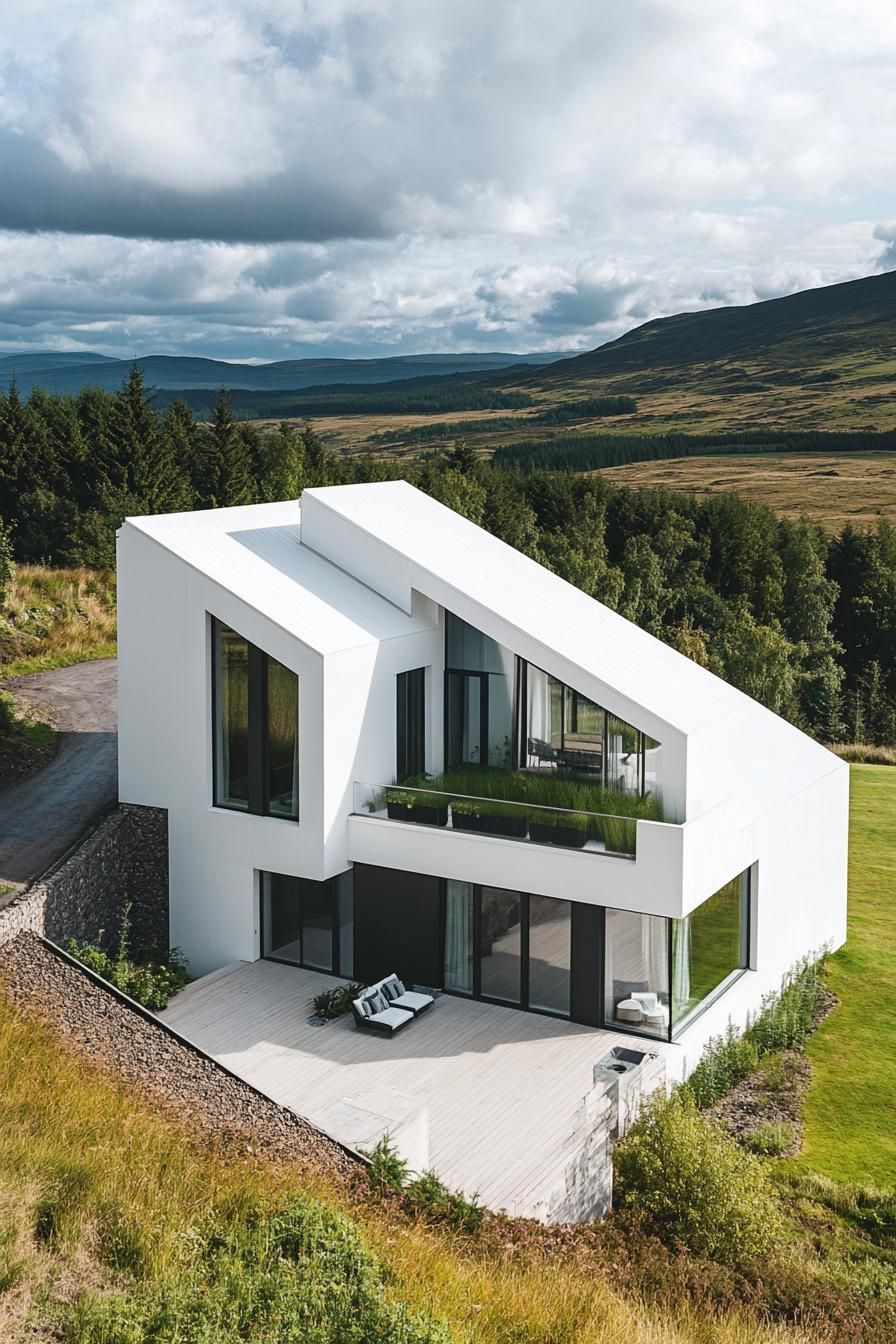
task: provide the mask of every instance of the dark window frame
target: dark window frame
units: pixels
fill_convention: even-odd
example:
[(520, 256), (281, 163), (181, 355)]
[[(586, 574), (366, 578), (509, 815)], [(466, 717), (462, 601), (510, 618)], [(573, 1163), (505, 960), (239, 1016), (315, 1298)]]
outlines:
[[(268, 662), (278, 662), (224, 621), (212, 615), (210, 619), (211, 639), (212, 803), (215, 808), (245, 815), (256, 815), (297, 824), (301, 817), (300, 797), (301, 765), (299, 769), (299, 795), (296, 799), (296, 813), (292, 815), (270, 811), (269, 735), (268, 724)], [(220, 799), (218, 771), (220, 748), (220, 730), (218, 710), (219, 648), (219, 631), (223, 628), (229, 629), (245, 641), (248, 651), (248, 716), (247, 739), (248, 765), (248, 803), (245, 808)], [(299, 753), (301, 749), (299, 717), (300, 691), (300, 675), (287, 668), (296, 678), (296, 739)]]
[(426, 667), (419, 667), (396, 674), (396, 779), (401, 782), (411, 776), (423, 774), (426, 768)]
[(265, 916), (266, 880), (273, 876), (292, 876), (273, 873), (269, 870), (259, 870), (258, 877), (259, 921), (259, 949), (261, 958), (279, 964), (311, 970), (324, 975), (341, 975), (341, 946), (337, 880), (334, 876), (314, 885), (327, 887), (332, 925), (332, 970), (322, 970), (317, 966), (306, 964), (304, 960), (304, 929), (303, 884), (315, 880), (298, 877), (294, 878), (298, 884), (298, 941), (302, 959), (295, 961), (264, 952), (266, 931)]

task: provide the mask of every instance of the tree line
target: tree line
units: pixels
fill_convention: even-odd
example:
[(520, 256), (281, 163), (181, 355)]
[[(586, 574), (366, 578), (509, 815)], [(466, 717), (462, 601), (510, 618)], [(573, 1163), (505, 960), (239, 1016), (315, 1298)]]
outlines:
[(896, 527), (885, 521), (862, 532), (848, 525), (833, 538), (808, 521), (782, 520), (764, 506), (728, 494), (704, 498), (612, 486), (601, 478), (544, 468), (521, 473), (484, 461), (466, 444), (409, 464), (335, 455), (309, 422), (299, 428), (285, 423), (268, 434), (234, 420), (226, 392), (219, 395), (213, 420), (200, 424), (179, 400), (162, 412), (153, 407), (136, 367), (119, 393), (85, 390), (75, 397), (54, 397), (36, 388), (25, 403), (14, 389), (0, 400), (0, 523), (17, 560), (62, 565), (112, 566), (115, 531), (125, 516), (296, 498), (305, 487), (402, 476), (822, 739), (896, 743)]
[[(492, 458), (493, 464), (525, 472), (543, 469), (586, 471), (644, 461), (695, 456), (771, 453), (807, 453), (812, 454), (881, 451), (896, 451), (896, 433), (871, 431), (801, 431), (766, 429), (762, 430), (693, 434), (567, 433), (548, 438), (527, 439), (497, 447)], [(583, 403), (568, 403), (571, 409)]]

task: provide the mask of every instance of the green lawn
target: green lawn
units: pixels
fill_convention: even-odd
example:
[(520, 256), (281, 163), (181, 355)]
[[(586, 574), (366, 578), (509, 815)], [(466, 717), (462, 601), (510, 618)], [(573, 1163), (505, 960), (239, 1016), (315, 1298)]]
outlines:
[(896, 767), (859, 764), (851, 768), (851, 814), (849, 874), (849, 934), (847, 946), (831, 958), (829, 983), (841, 1004), (814, 1036), (808, 1047), (814, 1073), (806, 1107), (804, 1148), (797, 1164), (841, 1181), (896, 1187)]

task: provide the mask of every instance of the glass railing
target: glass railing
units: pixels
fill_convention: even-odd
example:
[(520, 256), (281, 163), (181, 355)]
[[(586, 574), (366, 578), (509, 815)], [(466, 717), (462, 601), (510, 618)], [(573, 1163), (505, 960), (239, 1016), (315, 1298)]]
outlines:
[(531, 802), (517, 802), (424, 788), (393, 785), (377, 785), (355, 782), (353, 813), (417, 825), (496, 836), (537, 844), (589, 851), (617, 857), (635, 858), (637, 818), (562, 808)]

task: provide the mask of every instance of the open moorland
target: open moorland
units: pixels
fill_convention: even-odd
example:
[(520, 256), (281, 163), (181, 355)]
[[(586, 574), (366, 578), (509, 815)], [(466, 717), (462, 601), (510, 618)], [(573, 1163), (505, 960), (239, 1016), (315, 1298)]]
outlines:
[(879, 518), (896, 519), (896, 455), (890, 453), (868, 454), (781, 454), (694, 457), (637, 463), (602, 469), (598, 472), (613, 484), (707, 495), (730, 492), (772, 508), (779, 516), (791, 518), (806, 516), (830, 530), (839, 530), (846, 522), (858, 526), (875, 523)]

